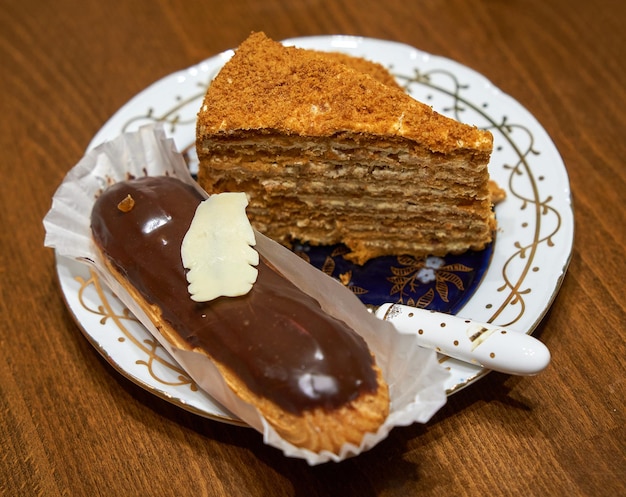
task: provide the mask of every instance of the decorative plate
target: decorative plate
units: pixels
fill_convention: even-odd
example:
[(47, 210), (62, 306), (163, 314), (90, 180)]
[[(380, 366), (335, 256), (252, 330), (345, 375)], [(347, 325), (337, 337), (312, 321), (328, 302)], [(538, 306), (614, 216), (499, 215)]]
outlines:
[[(415, 48), (394, 42), (349, 36), (321, 36), (290, 39), (284, 44), (329, 51), (341, 51), (379, 62), (388, 68), (411, 95), (443, 114), (491, 131), (494, 136), (494, 149), (490, 164), (490, 175), (507, 192), (507, 198), (495, 207), (499, 226), (495, 242), (485, 251), (444, 258), (432, 257), (422, 260), (409, 257), (380, 258), (361, 268), (347, 264), (339, 247), (314, 248), (301, 246), (302, 253), (310, 262), (351, 288), (366, 304), (379, 305), (385, 302), (401, 303), (459, 314), (474, 320), (502, 325), (523, 333), (532, 333), (556, 296), (569, 262), (573, 241), (573, 216), (567, 172), (559, 153), (547, 133), (532, 115), (512, 98), (493, 86), (485, 77), (454, 61), (425, 53)], [(122, 374), (149, 391), (181, 407), (203, 416), (234, 424), (244, 424), (215, 402), (197, 386), (151, 336), (85, 266), (58, 256), (57, 268), (62, 290), (68, 306), (85, 335), (106, 360)], [(209, 82), (234, 52), (226, 51), (190, 68), (165, 77), (138, 94), (119, 110), (94, 137), (89, 148), (148, 123), (161, 122), (180, 150), (184, 153), (193, 172), (198, 168), (194, 149), (196, 115)], [(449, 395), (476, 381), (489, 371), (482, 368), (442, 356), (440, 360), (451, 372), (447, 387)]]

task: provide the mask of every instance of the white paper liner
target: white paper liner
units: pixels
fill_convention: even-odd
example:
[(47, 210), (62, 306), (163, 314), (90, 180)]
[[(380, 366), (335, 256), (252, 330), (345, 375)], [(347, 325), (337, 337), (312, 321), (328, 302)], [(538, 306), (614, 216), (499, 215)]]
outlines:
[(385, 438), (393, 427), (426, 422), (446, 403), (445, 380), (449, 373), (438, 363), (435, 352), (418, 346), (415, 335), (399, 333), (391, 323), (375, 318), (351, 291), (282, 246), (256, 232), (257, 250), (287, 278), (318, 301), (327, 313), (346, 322), (366, 340), (389, 385), (391, 402), (389, 417), (376, 433), (367, 434), (359, 446), (345, 444), (338, 454), (327, 452), (315, 453), (295, 447), (280, 437), (254, 407), (241, 401), (227, 386), (217, 369), (204, 355), (175, 348), (161, 336), (141, 309), (120, 284), (105, 270), (91, 237), (90, 217), (93, 204), (99, 193), (113, 183), (133, 177), (171, 175), (199, 188), (191, 176), (182, 155), (176, 150), (173, 140), (167, 138), (161, 126), (149, 125), (105, 143), (90, 151), (68, 174), (53, 196), (51, 208), (44, 220), (46, 232), (45, 245), (54, 248), (58, 255), (76, 259), (89, 264), (118, 297), (180, 364), (199, 386), (224, 406), (263, 435), (265, 443), (282, 450), (285, 455), (304, 459), (311, 465), (342, 460), (368, 450)]

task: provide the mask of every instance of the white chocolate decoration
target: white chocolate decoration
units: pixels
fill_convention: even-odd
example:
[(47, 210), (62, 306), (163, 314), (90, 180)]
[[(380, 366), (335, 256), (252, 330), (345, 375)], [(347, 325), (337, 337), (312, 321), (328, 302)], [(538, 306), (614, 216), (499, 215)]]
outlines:
[(258, 271), (255, 266), (259, 263), (259, 254), (253, 247), (256, 243), (254, 233), (245, 211), (248, 201), (245, 193), (226, 193), (212, 195), (199, 205), (181, 245), (181, 254), (183, 265), (188, 271), (186, 277), (189, 284), (188, 289), (193, 301), (206, 302), (222, 296), (231, 297), (244, 295), (250, 291), (257, 278)]
[(547, 367), (551, 358), (549, 350), (543, 343), (529, 335), (491, 324), (485, 324), (447, 314), (396, 304), (383, 304), (376, 312), (377, 317), (390, 321), (400, 333), (416, 334), (420, 346), (433, 349), (442, 354), (451, 357), (489, 369), (513, 375), (535, 375)]

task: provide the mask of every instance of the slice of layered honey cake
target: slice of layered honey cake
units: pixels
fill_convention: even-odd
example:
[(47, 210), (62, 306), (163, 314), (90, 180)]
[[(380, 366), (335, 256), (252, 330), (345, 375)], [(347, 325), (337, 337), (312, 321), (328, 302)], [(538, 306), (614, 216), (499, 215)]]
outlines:
[(226, 63), (209, 87), (198, 115), (196, 147), (200, 161), (199, 183), (207, 192), (244, 191), (249, 197), (248, 214), (255, 229), (286, 245), (296, 241), (317, 245), (344, 243), (352, 251), (345, 257), (359, 264), (381, 255), (439, 255), (482, 249), (491, 241), (495, 227), (488, 164), (493, 145), (492, 134), (435, 113), (432, 108), (415, 100), (398, 86), (380, 76), (383, 66), (357, 58), (350, 62), (348, 56), (284, 46), (260, 33), (254, 33), (238, 47), (230, 61)]

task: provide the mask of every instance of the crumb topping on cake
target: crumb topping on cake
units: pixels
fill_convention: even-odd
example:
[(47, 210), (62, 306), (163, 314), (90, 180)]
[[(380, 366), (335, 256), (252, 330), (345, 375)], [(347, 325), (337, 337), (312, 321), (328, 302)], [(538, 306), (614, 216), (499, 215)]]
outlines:
[(287, 47), (266, 37), (263, 33), (254, 33), (240, 45), (233, 57), (233, 63), (225, 65), (208, 89), (198, 121), (198, 129), (201, 135), (207, 133), (227, 133), (243, 130), (259, 130), (306, 136), (335, 136), (342, 132), (370, 134), (406, 138), (433, 152), (446, 153), (463, 148), (470, 148), (484, 151), (492, 149), (492, 137), (490, 133), (460, 123), (435, 112), (431, 107), (417, 101), (397, 87), (389, 86), (333, 57), (321, 57), (320, 53), (293, 47)]

